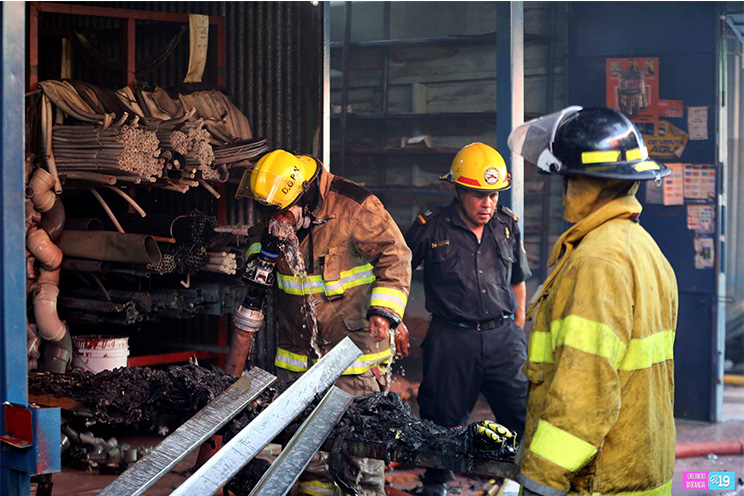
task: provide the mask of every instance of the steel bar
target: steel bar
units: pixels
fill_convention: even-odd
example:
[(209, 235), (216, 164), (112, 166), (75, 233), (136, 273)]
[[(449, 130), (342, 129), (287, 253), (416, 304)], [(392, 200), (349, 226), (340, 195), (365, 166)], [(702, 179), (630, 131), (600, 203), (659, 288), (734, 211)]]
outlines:
[(283, 448), (282, 452), (255, 486), (250, 495), (255, 496), (283, 496), (287, 494), (302, 472), (346, 411), (353, 399), (352, 395), (332, 385), (328, 392), (314, 410), (303, 423), (293, 437)]
[(249, 424), (242, 430), (196, 472), (172, 493), (171, 496), (187, 495), (192, 496), (211, 496), (227, 482), (267, 444), (275, 437), (299, 414), (307, 407), (316, 395), (330, 386), (362, 353), (347, 336), (322, 358)]
[(101, 491), (98, 496), (136, 496), (142, 493), (185, 457), (194, 449), (199, 446), (257, 397), (263, 390), (275, 381), (276, 377), (258, 368), (254, 368), (170, 435), (151, 452)]

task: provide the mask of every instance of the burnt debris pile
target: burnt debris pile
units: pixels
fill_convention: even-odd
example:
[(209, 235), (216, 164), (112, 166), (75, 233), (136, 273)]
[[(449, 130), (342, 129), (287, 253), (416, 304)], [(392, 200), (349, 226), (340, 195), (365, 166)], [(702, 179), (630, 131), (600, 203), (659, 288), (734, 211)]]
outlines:
[(415, 452), (440, 452), (463, 456), (467, 454), (468, 442), (466, 430), (461, 428), (445, 428), (430, 421), (417, 418), (411, 413), (409, 405), (403, 402), (397, 394), (392, 392), (386, 394), (381, 392), (356, 398), (330, 437), (334, 439), (342, 438), (344, 441), (384, 447), (386, 457), (396, 450), (402, 461), (412, 461)]
[(141, 432), (154, 432), (163, 435), (176, 429), (234, 382), (235, 378), (218, 369), (211, 369), (189, 364), (181, 366), (172, 366), (162, 370), (145, 367), (121, 368), (96, 374), (85, 371), (76, 371), (66, 375), (46, 373), (30, 373), (29, 378), (29, 391), (38, 394), (49, 394), (74, 399), (89, 409), (92, 415), (87, 421), (88, 425), (102, 424), (112, 427), (124, 427)]

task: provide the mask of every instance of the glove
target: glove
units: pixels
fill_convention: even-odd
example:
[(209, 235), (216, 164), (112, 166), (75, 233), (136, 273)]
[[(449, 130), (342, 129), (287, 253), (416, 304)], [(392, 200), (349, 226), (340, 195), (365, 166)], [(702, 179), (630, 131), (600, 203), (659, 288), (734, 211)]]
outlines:
[(499, 444), (502, 448), (507, 446), (516, 447), (516, 433), (514, 433), (502, 425), (492, 421), (484, 420), (474, 425), (474, 431), (476, 436), (487, 438), (493, 442)]
[(408, 329), (402, 321), (394, 331), (395, 335), (396, 357), (404, 357), (408, 356), (410, 347), (409, 340), (409, 336)]

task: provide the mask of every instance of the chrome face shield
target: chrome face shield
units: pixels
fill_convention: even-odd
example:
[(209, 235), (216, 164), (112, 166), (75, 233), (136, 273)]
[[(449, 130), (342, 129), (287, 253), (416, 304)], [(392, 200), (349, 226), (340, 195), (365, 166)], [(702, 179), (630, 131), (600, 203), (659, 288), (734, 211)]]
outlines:
[(553, 174), (560, 173), (563, 167), (561, 161), (553, 155), (553, 144), (558, 126), (566, 119), (582, 110), (582, 106), (570, 106), (558, 112), (534, 119), (523, 124), (512, 131), (508, 139), (508, 146), (512, 152), (521, 156), (528, 162), (532, 163), (545, 172)]

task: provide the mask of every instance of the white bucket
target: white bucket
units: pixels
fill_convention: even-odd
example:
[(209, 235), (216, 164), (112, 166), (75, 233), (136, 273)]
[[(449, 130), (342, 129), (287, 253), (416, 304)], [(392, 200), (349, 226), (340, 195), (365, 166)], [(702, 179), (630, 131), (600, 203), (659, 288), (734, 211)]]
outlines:
[(72, 337), (74, 352), (72, 364), (74, 369), (86, 370), (96, 373), (106, 370), (112, 370), (119, 367), (127, 367), (127, 358), (129, 354), (128, 343), (128, 337), (121, 337), (98, 335), (91, 335), (87, 336), (76, 336)]

